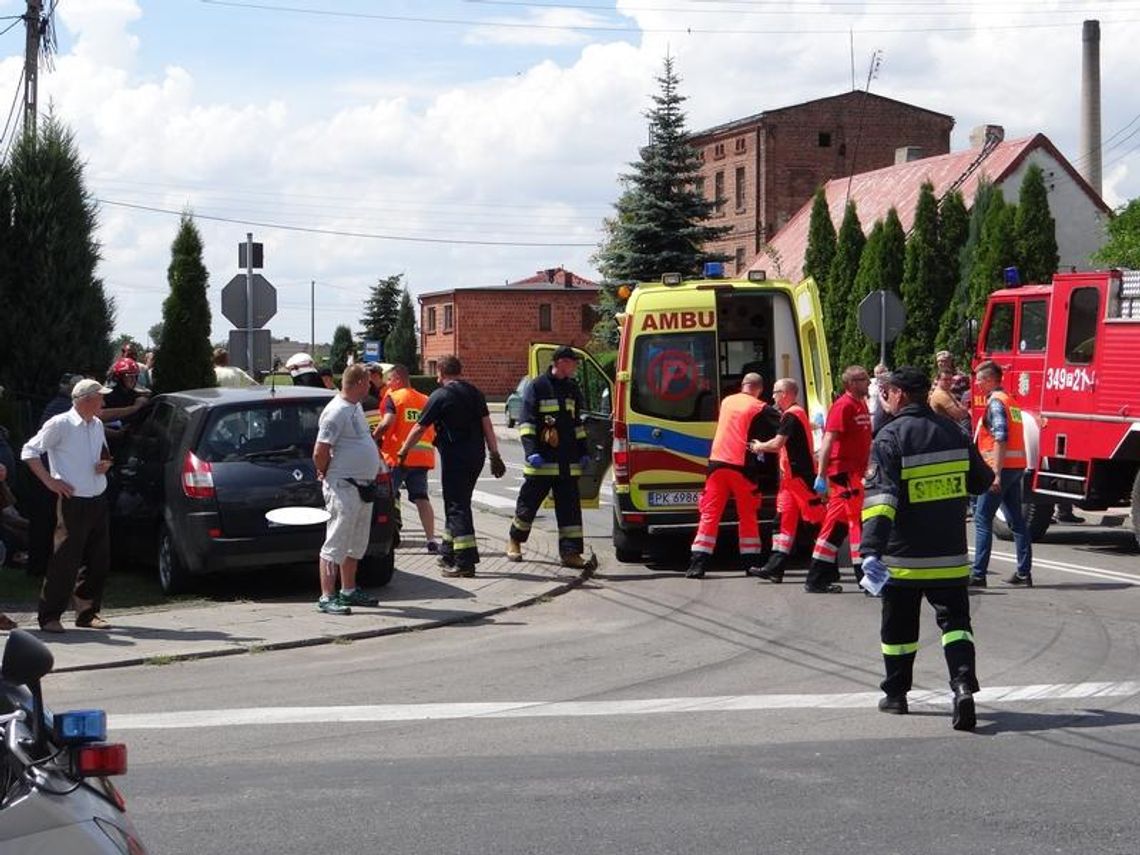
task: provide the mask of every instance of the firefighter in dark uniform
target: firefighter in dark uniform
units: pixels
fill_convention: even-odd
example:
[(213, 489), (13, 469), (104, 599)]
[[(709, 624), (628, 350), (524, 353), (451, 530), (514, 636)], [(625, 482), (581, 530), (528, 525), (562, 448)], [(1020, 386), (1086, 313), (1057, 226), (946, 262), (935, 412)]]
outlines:
[(862, 514), (861, 554), (867, 579), (887, 578), (882, 593), (881, 647), (886, 671), (880, 711), (905, 715), (918, 643), (921, 602), (924, 596), (935, 610), (953, 693), (953, 728), (972, 731), (976, 722), (973, 694), (978, 691), (968, 595), (969, 564), (965, 526), (968, 495), (985, 492), (994, 475), (956, 423), (934, 413), (926, 402), (931, 378), (918, 368), (901, 367), (889, 376), (885, 405), (893, 417), (874, 438)]
[(522, 545), (528, 540), (534, 519), (547, 495), (553, 492), (558, 530), (558, 542), (562, 566), (585, 570), (591, 562), (583, 556), (584, 541), (578, 479), (591, 460), (586, 431), (581, 420), (584, 403), (581, 391), (575, 379), (579, 357), (573, 348), (563, 345), (554, 351), (550, 368), (530, 382), (525, 389), (518, 431), (524, 450), (524, 482), (519, 492), (515, 515), (510, 527), (506, 556), (511, 561), (522, 560)]
[(429, 397), (417, 421), (396, 453), (400, 466), (428, 427), (435, 427), (435, 444), (439, 452), (441, 467), (441, 482), (445, 513), (445, 527), (439, 552), (444, 577), (473, 577), (479, 558), (471, 505), (472, 495), (485, 463), (485, 448), (490, 451), (491, 471), (495, 478), (501, 478), (505, 471), (483, 392), (461, 378), (462, 366), (458, 357), (448, 355), (438, 361), (437, 378), (440, 385)]

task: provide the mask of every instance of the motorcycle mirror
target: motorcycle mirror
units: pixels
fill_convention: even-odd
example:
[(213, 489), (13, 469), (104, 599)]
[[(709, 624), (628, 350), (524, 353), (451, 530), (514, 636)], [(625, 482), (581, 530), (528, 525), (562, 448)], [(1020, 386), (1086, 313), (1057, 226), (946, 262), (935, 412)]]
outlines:
[(51, 671), (54, 665), (54, 657), (47, 645), (27, 631), (15, 628), (10, 633), (4, 649), (2, 663), (0, 663), (0, 677), (9, 682), (30, 687), (37, 686), (41, 679)]

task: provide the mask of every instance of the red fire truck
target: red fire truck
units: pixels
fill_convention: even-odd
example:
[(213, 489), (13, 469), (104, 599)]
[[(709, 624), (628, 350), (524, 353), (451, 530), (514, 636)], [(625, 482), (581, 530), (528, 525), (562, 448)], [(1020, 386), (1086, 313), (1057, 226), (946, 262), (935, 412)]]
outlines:
[[(991, 358), (1003, 368), (1005, 391), (1014, 396), (1023, 412), (1028, 464), (1025, 511), (1034, 540), (1047, 531), (1055, 504), (1064, 500), (1086, 511), (1131, 511), (1133, 529), (1140, 541), (1140, 271), (1110, 271), (1055, 274), (1051, 285), (1026, 285), (998, 290), (990, 296), (977, 345), (975, 363)], [(986, 402), (975, 386), (972, 402), (975, 424)], [(1007, 538), (1011, 535), (1003, 520), (995, 518), (995, 534)]]

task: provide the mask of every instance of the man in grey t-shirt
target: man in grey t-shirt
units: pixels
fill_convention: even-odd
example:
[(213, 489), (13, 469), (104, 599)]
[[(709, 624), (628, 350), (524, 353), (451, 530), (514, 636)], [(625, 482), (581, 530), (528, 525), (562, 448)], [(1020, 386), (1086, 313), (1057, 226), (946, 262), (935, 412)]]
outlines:
[[(323, 494), (331, 517), (327, 525), (326, 539), (320, 551), (320, 577), (321, 595), (317, 606), (323, 613), (342, 615), (351, 614), (351, 605), (374, 606), (379, 602), (355, 587), (357, 564), (368, 548), (373, 506), (361, 499), (355, 482), (362, 485), (374, 482), (382, 464), (360, 403), (369, 390), (368, 373), (363, 365), (355, 364), (347, 367), (342, 377), (340, 394), (331, 400), (321, 414), (313, 457), (318, 476), (323, 482)], [(337, 593), (338, 567), (340, 588)]]

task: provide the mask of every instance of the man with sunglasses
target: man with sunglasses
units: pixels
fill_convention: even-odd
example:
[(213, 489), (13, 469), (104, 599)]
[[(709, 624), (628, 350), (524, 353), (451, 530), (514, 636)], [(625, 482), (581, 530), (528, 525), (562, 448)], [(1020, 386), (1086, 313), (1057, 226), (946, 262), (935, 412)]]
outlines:
[(862, 515), (863, 527), (861, 549), (867, 582), (886, 580), (882, 590), (881, 647), (885, 670), (879, 710), (892, 714), (906, 714), (920, 632), (920, 610), (923, 597), (934, 607), (953, 695), (953, 729), (972, 730), (976, 722), (973, 694), (979, 691), (968, 596), (969, 565), (965, 527), (968, 494), (985, 492), (994, 475), (967, 437), (951, 420), (935, 414), (928, 404), (929, 375), (914, 367), (901, 367), (890, 375), (885, 406), (894, 417), (875, 435)]

